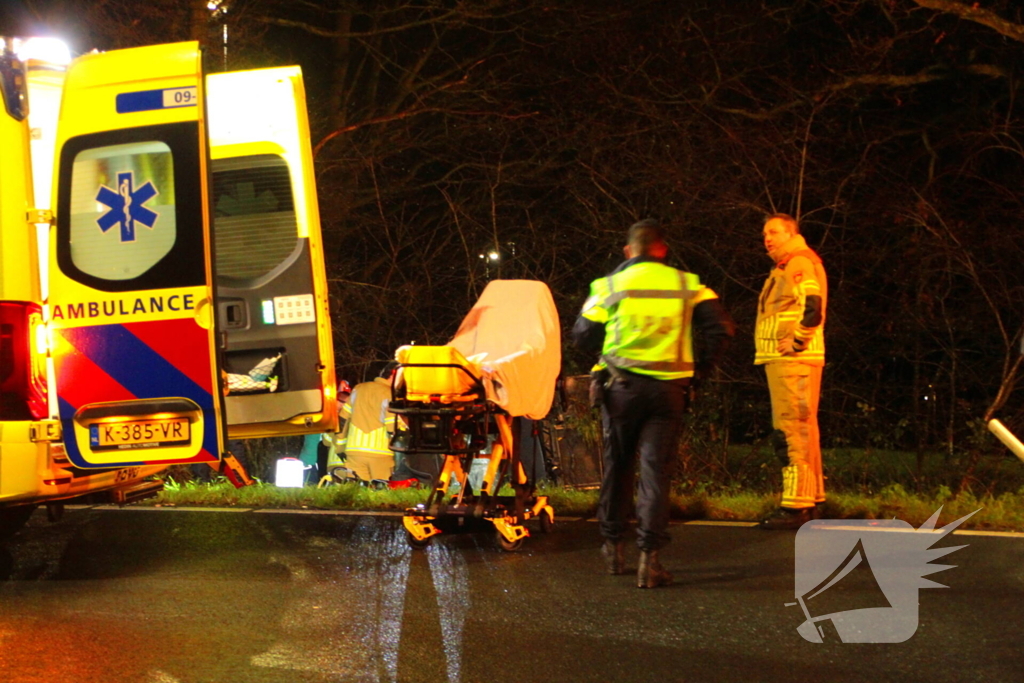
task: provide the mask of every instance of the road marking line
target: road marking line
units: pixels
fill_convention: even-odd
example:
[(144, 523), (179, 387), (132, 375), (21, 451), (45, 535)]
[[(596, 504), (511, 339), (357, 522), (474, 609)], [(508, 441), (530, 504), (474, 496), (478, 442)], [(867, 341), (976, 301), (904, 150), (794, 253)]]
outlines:
[(106, 511), (115, 510), (174, 510), (179, 509), (184, 510), (204, 512), (251, 512), (256, 511), (252, 508), (246, 507), (199, 507), (155, 506), (127, 506), (123, 507), (116, 505), (96, 505), (92, 506), (81, 506), (87, 508)]
[(263, 509), (253, 509), (252, 512), (260, 514), (301, 514), (324, 515), (359, 516), (386, 517), (402, 517), (404, 513), (396, 511), (362, 511), (340, 510), (331, 510), (279, 509), (265, 508)]
[(966, 529), (968, 530), (956, 530), (952, 532), (955, 535), (1007, 537), (1016, 538), (1024, 538), (1024, 532), (997, 531), (975, 530)]
[(188, 511), (211, 512), (226, 512), (268, 514), (296, 514), (350, 516), (392, 517), (401, 517), (405, 513), (397, 511), (379, 511), (333, 510), (273, 508), (230, 507), (155, 506), (120, 506), (103, 504), (105, 505), (67, 505), (66, 510), (84, 510), (88, 509), (106, 511)]
[[(886, 533), (927, 533), (939, 535), (945, 535), (942, 527), (931, 529), (923, 529), (910, 526), (909, 528), (905, 527), (854, 525), (831, 524), (812, 527), (817, 531), (858, 531)], [(832, 519), (819, 521), (837, 521)], [(859, 520), (866, 522), (877, 520)]]
[[(105, 511), (157, 510), (215, 512), (243, 512), (261, 514), (292, 514), (384, 517), (401, 517), (405, 513), (397, 511), (320, 510), (296, 509), (217, 507), (163, 506), (127, 506), (123, 507), (115, 505), (66, 505), (66, 510), (78, 510), (91, 509)], [(670, 522), (675, 525), (734, 527), (749, 528), (758, 526), (758, 522), (715, 520), (690, 520), (683, 522)], [(951, 533), (955, 535), (1018, 538), (1024, 538), (1024, 532), (958, 529)], [(899, 529), (880, 527), (848, 526), (827, 526), (820, 529), (862, 531), (866, 530), (875, 531), (904, 533), (923, 531), (918, 529)], [(928, 533), (941, 533), (941, 528), (933, 530), (922, 530)], [(597, 522), (593, 517), (584, 521)]]

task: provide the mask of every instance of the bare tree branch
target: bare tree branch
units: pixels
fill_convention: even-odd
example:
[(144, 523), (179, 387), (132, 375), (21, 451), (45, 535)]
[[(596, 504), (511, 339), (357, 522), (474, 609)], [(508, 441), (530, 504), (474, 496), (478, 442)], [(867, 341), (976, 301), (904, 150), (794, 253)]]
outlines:
[(1013, 22), (1003, 18), (991, 10), (980, 7), (978, 2), (967, 4), (953, 0), (912, 0), (918, 5), (925, 8), (955, 15), (963, 19), (986, 26), (1009, 38), (1018, 42), (1024, 42), (1024, 25)]
[(276, 17), (266, 17), (264, 21), (270, 24), (290, 28), (297, 28), (317, 36), (332, 38), (364, 38), (404, 32), (414, 28), (442, 23), (460, 16), (461, 12), (457, 10), (451, 10), (441, 15), (398, 25), (384, 27), (370, 31), (357, 32), (326, 29), (310, 23)]
[(536, 112), (527, 112), (519, 114), (511, 114), (499, 112), (479, 111), (466, 111), (452, 110), (436, 107), (428, 107), (420, 109), (415, 109), (375, 118), (342, 127), (333, 131), (325, 136), (314, 146), (312, 152), (314, 159), (326, 143), (340, 135), (360, 129), (365, 127), (387, 123), (404, 119), (421, 114), (430, 113), (444, 113), (454, 116), (492, 116), (511, 120), (530, 117), (536, 115)]

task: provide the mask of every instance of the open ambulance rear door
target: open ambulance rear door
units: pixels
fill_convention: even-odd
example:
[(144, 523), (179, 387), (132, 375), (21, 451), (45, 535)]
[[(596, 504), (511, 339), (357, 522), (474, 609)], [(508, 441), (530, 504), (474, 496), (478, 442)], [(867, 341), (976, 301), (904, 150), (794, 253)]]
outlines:
[(55, 229), (51, 230), (49, 316), (59, 409), (68, 459), (81, 468), (217, 461), (224, 450), (223, 400), (218, 362), (207, 179), (208, 150), (201, 55), (197, 43), (180, 43), (85, 55), (68, 68), (57, 134)]
[(224, 339), (224, 365), (229, 389), (226, 401), (228, 432), (234, 438), (334, 431), (337, 417), (333, 351), (327, 289), (303, 82), (300, 69), (295, 66), (215, 74), (207, 76), (207, 105), (212, 162), (211, 167), (218, 324)]

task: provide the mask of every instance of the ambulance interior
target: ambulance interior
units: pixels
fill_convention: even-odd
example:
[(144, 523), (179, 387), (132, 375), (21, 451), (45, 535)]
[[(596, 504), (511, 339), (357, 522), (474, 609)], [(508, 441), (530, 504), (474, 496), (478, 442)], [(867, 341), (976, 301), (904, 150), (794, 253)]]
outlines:
[[(322, 392), (309, 240), (298, 236), (297, 221), (287, 163), (280, 155), (264, 154), (213, 160), (212, 166), (215, 257), (219, 322), (227, 341), (223, 360), (229, 387), (227, 402), (229, 424), (288, 420), (299, 414), (319, 412), (322, 408)], [(257, 374), (252, 371), (269, 359), (274, 362)]]

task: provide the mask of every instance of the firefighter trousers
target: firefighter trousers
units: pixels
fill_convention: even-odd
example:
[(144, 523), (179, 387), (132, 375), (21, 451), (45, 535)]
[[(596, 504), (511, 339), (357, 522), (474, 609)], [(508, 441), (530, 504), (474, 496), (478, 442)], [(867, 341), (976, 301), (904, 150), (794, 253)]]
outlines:
[(384, 454), (354, 450), (348, 450), (346, 454), (344, 466), (353, 471), (362, 481), (367, 482), (377, 480), (388, 480), (394, 470), (395, 460), (393, 453)]
[(637, 543), (641, 550), (656, 550), (668, 544), (670, 467), (676, 455), (689, 390), (684, 382), (659, 380), (632, 373), (623, 373), (625, 380), (616, 380), (604, 393), (602, 411), (604, 446), (604, 470), (598, 508), (601, 536), (614, 541), (621, 541), (633, 503), (635, 474), (638, 455), (640, 476), (636, 493)]
[(803, 363), (782, 361), (767, 363), (765, 367), (771, 399), (773, 427), (784, 434), (789, 465), (783, 468), (783, 490), (781, 507), (793, 509), (802, 509), (811, 507), (825, 500), (824, 483), (817, 416), (823, 367)]

